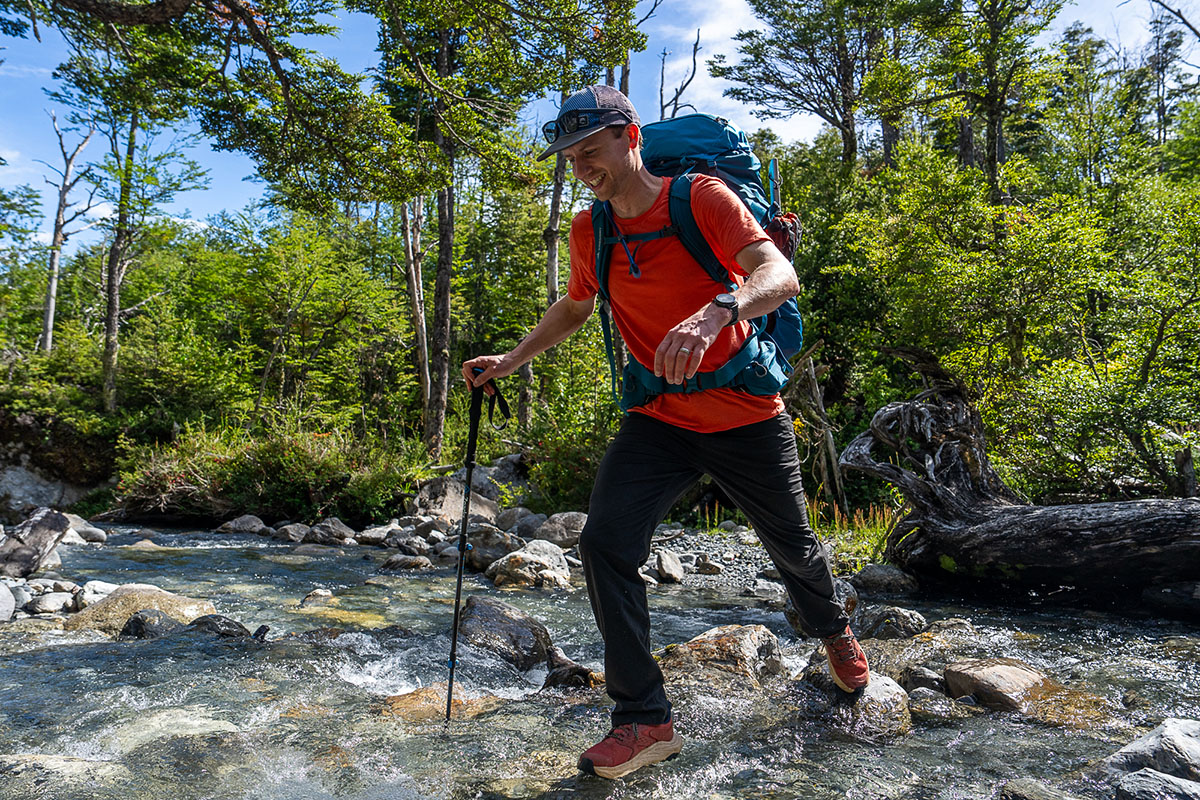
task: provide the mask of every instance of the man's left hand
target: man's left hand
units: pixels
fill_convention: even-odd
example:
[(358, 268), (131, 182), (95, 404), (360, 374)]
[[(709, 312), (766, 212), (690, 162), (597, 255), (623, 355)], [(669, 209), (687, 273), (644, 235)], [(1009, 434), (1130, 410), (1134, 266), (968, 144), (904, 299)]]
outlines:
[(674, 327), (667, 333), (655, 352), (654, 372), (657, 377), (664, 377), (671, 384), (682, 384), (685, 379), (694, 377), (700, 366), (705, 353), (715, 340), (730, 317), (730, 311), (709, 304)]

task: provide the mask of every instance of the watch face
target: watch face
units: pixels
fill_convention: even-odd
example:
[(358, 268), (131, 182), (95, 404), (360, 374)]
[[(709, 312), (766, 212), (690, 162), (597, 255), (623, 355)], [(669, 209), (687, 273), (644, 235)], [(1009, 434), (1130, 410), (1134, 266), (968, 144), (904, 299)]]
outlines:
[(715, 297), (714, 302), (718, 305), (726, 307), (734, 307), (738, 304), (736, 299), (731, 293), (720, 293)]

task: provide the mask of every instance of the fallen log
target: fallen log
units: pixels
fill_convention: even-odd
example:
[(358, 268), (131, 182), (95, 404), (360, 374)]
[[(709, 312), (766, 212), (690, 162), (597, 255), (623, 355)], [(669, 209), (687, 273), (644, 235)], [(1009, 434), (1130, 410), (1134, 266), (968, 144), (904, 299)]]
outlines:
[(1048, 586), (1115, 592), (1200, 579), (1200, 499), (1160, 499), (1051, 506), (1031, 506), (1005, 485), (986, 457), (982, 419), (957, 387), (944, 385), (912, 401), (889, 404), (876, 413), (868, 430), (847, 445), (839, 460), (844, 467), (878, 477), (898, 487), (912, 508), (890, 533), (884, 555), (891, 562), (928, 580), (993, 579), (1021, 587)]

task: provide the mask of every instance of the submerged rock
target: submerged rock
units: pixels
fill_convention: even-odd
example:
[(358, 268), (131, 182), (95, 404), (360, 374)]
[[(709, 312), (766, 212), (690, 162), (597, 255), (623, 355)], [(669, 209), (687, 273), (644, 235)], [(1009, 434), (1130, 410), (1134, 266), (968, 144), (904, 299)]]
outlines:
[(973, 659), (955, 663), (947, 667), (943, 673), (950, 695), (957, 698), (969, 695), (975, 698), (980, 704), (1003, 710), (1018, 711), (1026, 707), (1028, 695), (1036, 689), (1040, 689), (1050, 683), (1052, 679), (1024, 662), (1010, 658), (995, 658), (991, 659)]
[(933, 725), (954, 723), (984, 713), (978, 706), (970, 705), (953, 700), (944, 694), (931, 688), (920, 687), (909, 691), (908, 702), (910, 713), (914, 721)]
[(213, 614), (217, 611), (210, 602), (171, 593), (155, 587), (143, 584), (128, 584), (118, 588), (102, 600), (69, 618), (65, 624), (67, 630), (95, 629), (112, 635), (119, 634), (130, 616), (143, 609), (156, 609), (185, 624), (205, 614)]
[[(446, 707), (447, 683), (441, 682), (409, 693), (384, 698), (380, 710), (381, 716), (399, 718), (409, 722), (420, 723), (437, 721), (445, 719)], [(500, 707), (505, 701), (497, 696), (489, 694), (472, 698), (464, 697), (461, 686), (452, 698), (451, 719), (470, 719)]]
[(997, 800), (1076, 800), (1072, 796), (1050, 788), (1037, 781), (1029, 779), (1018, 779), (1007, 782), (1002, 789)]
[(496, 599), (473, 595), (467, 599), (461, 618), (459, 634), (461, 639), (477, 647), (488, 650), (522, 671), (547, 661), (552, 643), (549, 632), (542, 623), (511, 605)]
[(548, 658), (549, 673), (543, 683), (543, 689), (558, 687), (591, 689), (600, 687), (606, 682), (603, 673), (598, 673), (569, 659), (558, 646), (552, 646)]
[(219, 614), (208, 614), (195, 619), (184, 628), (188, 632), (195, 632), (210, 633), (222, 638), (251, 638), (251, 632), (239, 622)]
[(185, 626), (161, 611), (154, 609), (146, 609), (135, 613), (129, 617), (119, 634), (120, 638), (152, 639), (163, 637), (183, 630)]
[(414, 556), (401, 553), (390, 556), (380, 567), (380, 571), (403, 571), (432, 569), (433, 565), (429, 558), (425, 556)]

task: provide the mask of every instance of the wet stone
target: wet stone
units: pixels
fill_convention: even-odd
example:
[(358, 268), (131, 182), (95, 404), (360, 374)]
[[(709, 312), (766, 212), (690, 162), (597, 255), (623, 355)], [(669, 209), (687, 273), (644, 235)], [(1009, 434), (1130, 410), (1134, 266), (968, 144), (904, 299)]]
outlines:
[(186, 626), (186, 631), (213, 634), (222, 638), (251, 638), (251, 632), (239, 622), (219, 614), (210, 614), (199, 617)]
[(1200, 781), (1200, 721), (1175, 718), (1169, 718), (1147, 734), (1125, 746), (1103, 762), (1105, 768), (1112, 773), (1132, 772), (1142, 768), (1150, 767), (1162, 773), (1193, 781)]
[(982, 709), (952, 700), (944, 694), (933, 689), (921, 687), (910, 691), (908, 702), (911, 716), (914, 722), (932, 725), (951, 724), (984, 713)]
[(433, 565), (429, 558), (423, 555), (417, 556), (402, 554), (397, 554), (388, 558), (379, 568), (383, 571), (403, 571), (433, 569)]
[(353, 540), (355, 531), (335, 517), (330, 517), (314, 525), (304, 537), (302, 542), (323, 545), (340, 545), (349, 540)]
[[(385, 697), (378, 712), (384, 717), (395, 717), (408, 722), (419, 723), (435, 722), (445, 719), (446, 705), (447, 683), (442, 682), (405, 694)], [(505, 701), (491, 694), (480, 697), (464, 698), (461, 688), (454, 693), (451, 705), (451, 719), (471, 719), (500, 707)]]
[(907, 693), (891, 678), (871, 671), (869, 686), (852, 694), (843, 691), (837, 687), (829, 673), (827, 661), (823, 648), (817, 647), (802, 674), (802, 680), (817, 690), (824, 699), (823, 707), (819, 707), (821, 716), (830, 726), (835, 737), (848, 741), (873, 742), (904, 736), (912, 730), (912, 720)]
[(297, 546), (291, 552), (292, 555), (308, 556), (340, 556), (345, 554), (344, 550), (339, 548), (325, 545), (309, 543), (305, 543)]
[(523, 547), (525, 543), (518, 537), (500, 530), (493, 526), (485, 523), (475, 525), (468, 529), (468, 542), (471, 546), (466, 555), (467, 566), (474, 571), (483, 572), (494, 562)]
[(598, 673), (569, 659), (558, 646), (550, 647), (548, 658), (549, 672), (543, 684), (543, 689), (550, 688), (567, 688), (590, 689), (597, 688), (603, 685), (605, 681), (603, 673)]
[(485, 576), (492, 580), (497, 587), (570, 588), (570, 569), (561, 548), (551, 542), (543, 540), (533, 540), (521, 548), (504, 556), (490, 565), (485, 572)]
[(1007, 782), (1001, 790), (997, 800), (1077, 800), (1072, 796), (1053, 789), (1037, 781), (1029, 779), (1018, 779)]
[(981, 704), (1003, 710), (1022, 710), (1025, 705), (1026, 697), (1033, 690), (1046, 684), (1051, 678), (1018, 659), (1006, 658), (974, 659), (957, 662), (947, 667), (943, 673), (950, 695), (957, 698), (966, 695), (974, 696)]
[(129, 617), (119, 634), (120, 638), (152, 639), (174, 634), (186, 627), (161, 611), (154, 609), (146, 609), (135, 613)]
[(669, 683), (680, 676), (715, 670), (748, 678), (756, 685), (769, 678), (781, 675), (784, 670), (781, 651), (776, 636), (762, 625), (730, 625), (713, 628), (684, 643), (670, 645), (654, 654)]
[(459, 634), (462, 640), (493, 653), (523, 671), (547, 661), (552, 642), (549, 632), (542, 623), (511, 605), (502, 601), (473, 594), (467, 600), (462, 613)]
[(859, 615), (855, 625), (857, 635), (861, 639), (896, 639), (909, 638), (925, 631), (928, 627), (928, 623), (920, 613), (895, 606), (865, 608)]
[(848, 580), (863, 594), (868, 596), (889, 595), (907, 595), (915, 593), (918, 588), (916, 580), (898, 568), (890, 565), (870, 564), (865, 567)]
[(267, 527), (261, 518), (251, 514), (246, 514), (224, 523), (215, 530), (219, 533), (242, 534), (259, 534), (263, 529)]
[(1116, 783), (1115, 800), (1200, 800), (1200, 783), (1165, 774), (1149, 768), (1145, 768), (1123, 776)]
[(272, 536), (273, 539), (296, 543), (302, 542), (312, 529), (303, 523), (291, 523), (276, 528), (275, 532)]
[(335, 601), (333, 595), (329, 589), (319, 588), (309, 592), (299, 603), (300, 607), (305, 607), (328, 604)]
[(900, 685), (911, 694), (914, 690), (923, 688), (932, 690), (939, 694), (946, 695), (946, 684), (941, 674), (933, 670), (918, 666), (910, 666), (901, 673)]
[(66, 625), (67, 630), (95, 629), (114, 635), (120, 632), (131, 615), (143, 609), (156, 609), (185, 624), (200, 616), (215, 613), (215, 608), (209, 602), (167, 592), (156, 587), (138, 584), (131, 584), (120, 587), (101, 601), (68, 618)]

